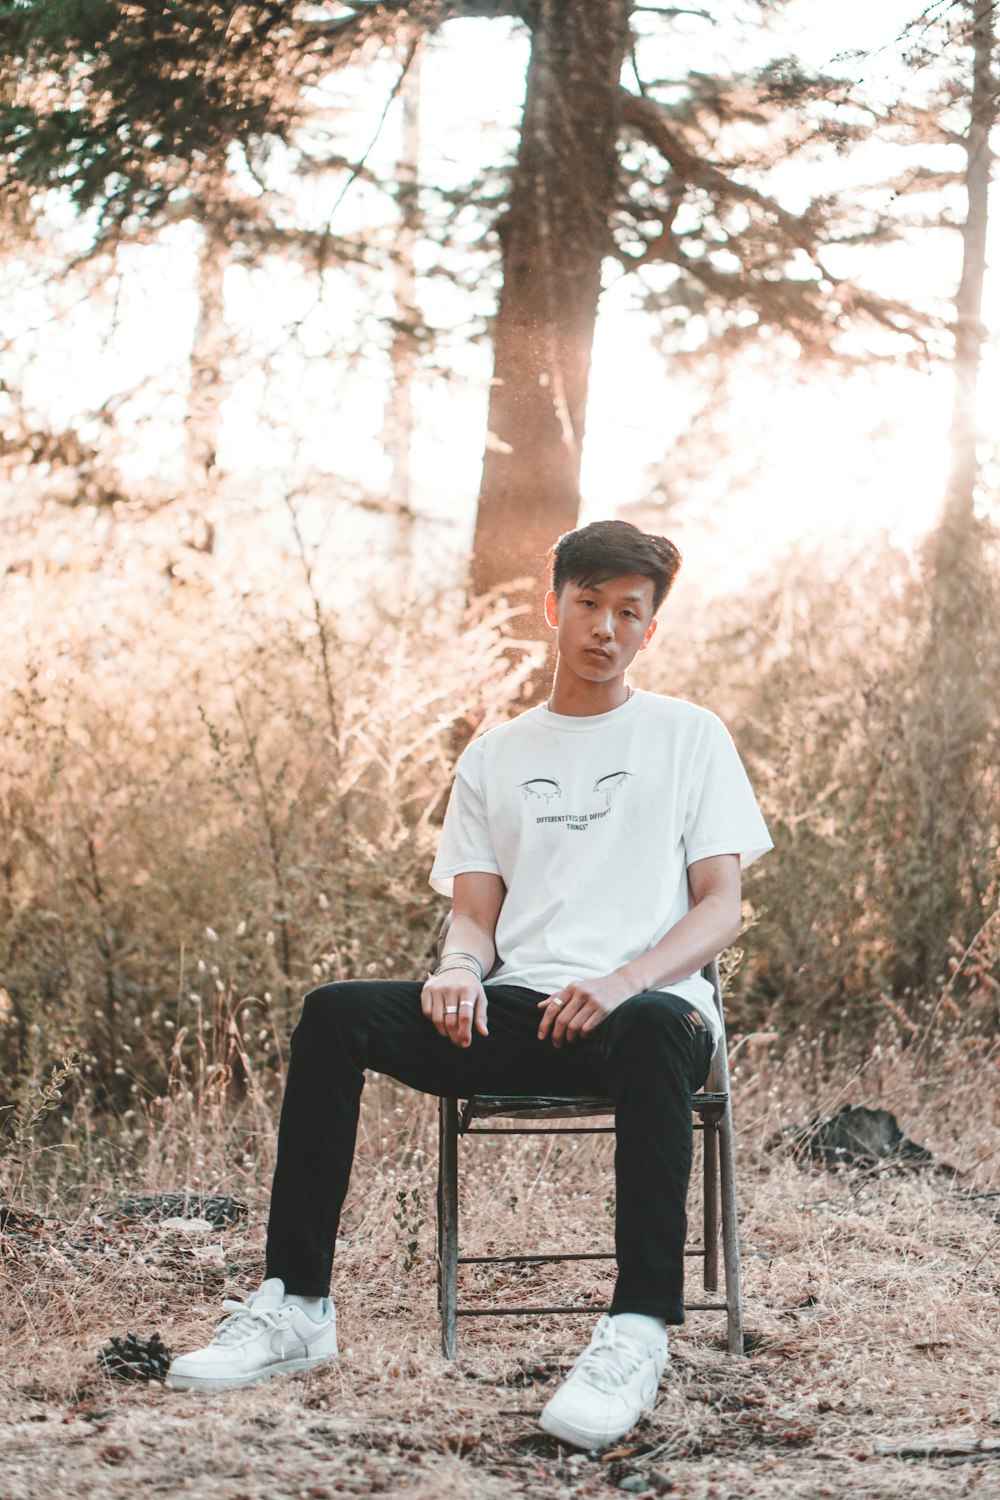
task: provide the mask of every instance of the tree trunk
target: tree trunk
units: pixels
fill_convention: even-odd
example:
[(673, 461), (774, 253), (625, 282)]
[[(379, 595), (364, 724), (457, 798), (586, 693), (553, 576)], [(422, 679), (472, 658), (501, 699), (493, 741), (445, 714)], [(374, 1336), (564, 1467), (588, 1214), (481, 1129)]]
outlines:
[(944, 970), (950, 938), (966, 939), (969, 914), (986, 899), (990, 868), (988, 816), (984, 817), (983, 768), (992, 758), (995, 663), (991, 658), (991, 620), (997, 608), (996, 587), (984, 548), (985, 534), (975, 515), (975, 496), (979, 475), (977, 448), (977, 401), (981, 352), (986, 336), (982, 315), (991, 168), (990, 134), (997, 117), (993, 56), (995, 47), (994, 0), (966, 0), (971, 20), (973, 67), (969, 127), (965, 138), (967, 215), (963, 228), (963, 263), (956, 303), (954, 368), (955, 388), (951, 435), (952, 458), (941, 519), (926, 548), (929, 618), (928, 640), (918, 679), (920, 688), (910, 728), (915, 757), (915, 806), (926, 863), (922, 871), (913, 871), (910, 905), (914, 921), (909, 954), (929, 991)]
[(973, 520), (975, 487), (978, 479), (977, 440), (977, 395), (982, 347), (987, 335), (982, 319), (982, 302), (985, 271), (989, 189), (992, 165), (989, 137), (997, 116), (996, 81), (993, 74), (995, 0), (968, 0), (972, 11), (973, 83), (970, 105), (970, 122), (965, 144), (967, 160), (965, 176), (968, 206), (963, 232), (963, 263), (956, 303), (954, 367), (956, 380), (951, 436), (952, 459), (943, 518), (946, 527), (965, 529)]
[(416, 39), (414, 52), (399, 89), (402, 106), (402, 144), (397, 167), (399, 222), (393, 254), (395, 289), (395, 316), (390, 350), (391, 382), (383, 426), (383, 442), (390, 463), (389, 496), (393, 526), (392, 556), (408, 557), (412, 549), (413, 514), (412, 505), (412, 449), (414, 429), (413, 391), (416, 368), (418, 311), (416, 297), (415, 248), (420, 228), (419, 181), (420, 127), (420, 43)]
[(211, 502), (218, 478), (217, 451), (223, 402), (226, 390), (224, 362), (228, 347), (224, 306), (224, 275), (230, 259), (229, 245), (224, 235), (206, 212), (201, 222), (202, 240), (199, 252), (197, 277), (198, 315), (191, 351), (189, 392), (185, 422), (191, 508), (190, 536), (186, 539), (199, 550), (211, 552), (214, 536)]
[(504, 276), (495, 335), (495, 361), (471, 578), (477, 594), (521, 578), (508, 597), (528, 606), (527, 624), (518, 623), (518, 634), (545, 638), (538, 597), (548, 548), (558, 535), (576, 524), (579, 507), (579, 476), (593, 335), (616, 188), (620, 74), (626, 47), (631, 0), (539, 0), (535, 15), (520, 146), (509, 209), (499, 226), (504, 254)]

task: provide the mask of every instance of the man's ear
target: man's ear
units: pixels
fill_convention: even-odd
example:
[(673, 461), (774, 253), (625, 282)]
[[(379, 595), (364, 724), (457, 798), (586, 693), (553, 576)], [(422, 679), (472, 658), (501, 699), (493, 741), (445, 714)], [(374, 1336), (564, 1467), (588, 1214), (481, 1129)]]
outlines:
[(658, 623), (658, 618), (654, 616), (646, 632), (639, 650), (644, 650), (649, 643), (656, 631)]
[(550, 590), (546, 593), (544, 604), (544, 614), (547, 624), (554, 629), (558, 627), (558, 597), (554, 591)]

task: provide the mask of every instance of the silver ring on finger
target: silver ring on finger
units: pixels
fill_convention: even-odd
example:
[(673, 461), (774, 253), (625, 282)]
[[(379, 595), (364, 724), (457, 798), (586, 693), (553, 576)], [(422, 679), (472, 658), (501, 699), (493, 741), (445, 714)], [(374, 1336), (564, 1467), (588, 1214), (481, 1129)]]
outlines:
[(550, 997), (550, 1003), (551, 1003), (559, 1007), (563, 1006), (565, 1002), (557, 997), (554, 996)]
[(459, 1003), (459, 1009), (468, 1008), (474, 1008), (476, 1002), (472, 1000), (466, 1000)]
[(454, 1015), (458, 1013), (458, 1006), (452, 1006), (450, 1007), (445, 1007), (445, 1015)]

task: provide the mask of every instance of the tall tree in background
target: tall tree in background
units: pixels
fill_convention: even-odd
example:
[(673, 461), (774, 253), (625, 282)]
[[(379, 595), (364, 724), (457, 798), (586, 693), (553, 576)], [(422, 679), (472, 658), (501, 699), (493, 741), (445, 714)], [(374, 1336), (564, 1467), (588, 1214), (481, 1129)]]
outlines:
[[(576, 524), (592, 343), (604, 267), (614, 262), (626, 273), (660, 270), (658, 291), (636, 291), (645, 308), (667, 314), (673, 326), (663, 344), (679, 348), (694, 318), (731, 349), (761, 335), (788, 334), (804, 358), (828, 356), (844, 329), (872, 322), (904, 339), (918, 328), (912, 309), (838, 278), (823, 264), (826, 247), (858, 234), (849, 209), (836, 195), (817, 195), (803, 211), (791, 212), (761, 186), (770, 169), (823, 138), (842, 151), (867, 135), (875, 121), (838, 107), (843, 80), (811, 77), (790, 58), (765, 68), (755, 77), (684, 75), (647, 80), (640, 77), (636, 39), (628, 27), (634, 6), (621, 0), (544, 1), (525, 9), (532, 41), (519, 151), (507, 210), (499, 222), (504, 274), (495, 333), (495, 365), (473, 555), (472, 582), (479, 592), (520, 579), (527, 635), (547, 637), (536, 603), (547, 547), (556, 535)], [(680, 14), (716, 20), (711, 13), (646, 8), (663, 28)], [(893, 232), (883, 217), (865, 228), (873, 246)], [(621, 66), (628, 57), (638, 90), (624, 86)]]
[(910, 75), (884, 124), (885, 138), (904, 148), (905, 168), (894, 181), (904, 234), (914, 243), (940, 244), (941, 230), (961, 232), (961, 262), (956, 295), (948, 317), (953, 385), (949, 469), (937, 523), (925, 540), (917, 595), (911, 603), (913, 653), (907, 707), (886, 754), (899, 756), (906, 795), (888, 808), (887, 847), (911, 851), (904, 860), (888, 856), (883, 873), (889, 908), (900, 914), (894, 940), (898, 985), (926, 996), (946, 969), (951, 945), (970, 943), (969, 914), (994, 911), (998, 898), (995, 813), (1000, 772), (1000, 719), (996, 690), (1000, 669), (996, 642), (1000, 608), (993, 529), (984, 516), (984, 478), (978, 416), (981, 361), (988, 335), (983, 320), (989, 193), (994, 155), (990, 144), (998, 113), (996, 0), (956, 0), (947, 6), (921, 5), (899, 38)]
[(393, 253), (395, 308), (389, 354), (391, 373), (384, 420), (384, 443), (389, 464), (388, 499), (398, 522), (394, 551), (400, 557), (410, 555), (413, 520), (412, 452), (415, 426), (414, 391), (419, 349), (418, 334), (420, 319), (417, 297), (416, 251), (421, 225), (419, 193), (420, 147), (421, 63), (419, 38), (411, 43), (412, 50), (399, 91), (402, 113), (401, 147), (397, 165), (397, 196), (399, 223)]
[[(976, 513), (982, 480), (978, 415), (981, 357), (988, 333), (983, 321), (989, 193), (994, 157), (990, 140), (998, 115), (996, 0), (961, 0), (960, 50), (950, 48), (951, 35), (940, 50), (948, 60), (956, 53), (964, 59), (964, 77), (950, 67), (940, 111), (933, 110), (938, 136), (961, 145), (964, 154), (961, 274), (954, 307), (954, 383), (950, 467), (940, 519), (925, 548), (930, 623), (913, 710), (914, 805), (927, 857), (922, 868), (906, 872), (913, 923), (913, 958), (926, 986), (933, 985), (950, 939), (969, 940), (958, 931), (961, 911), (986, 908), (995, 874), (995, 850), (988, 812), (990, 789), (983, 784), (983, 766), (1000, 766), (1000, 741), (996, 689), (1000, 664), (991, 651), (992, 627), (1000, 600), (988, 528)], [(956, 105), (965, 115), (964, 128), (955, 129), (951, 121)], [(925, 32), (924, 47), (934, 46), (934, 32)]]
[(963, 251), (961, 276), (955, 302), (954, 347), (955, 392), (951, 432), (952, 459), (941, 524), (942, 533), (956, 534), (970, 531), (974, 523), (976, 491), (980, 476), (978, 414), (979, 382), (982, 350), (988, 334), (982, 319), (988, 221), (988, 200), (994, 157), (989, 140), (998, 117), (998, 78), (994, 67), (997, 42), (996, 0), (964, 0), (971, 57), (971, 90), (967, 84), (968, 124), (961, 142), (965, 156), (964, 183), (967, 206), (962, 232)]
[[(589, 373), (603, 262), (611, 246), (609, 224), (617, 193), (620, 76), (628, 38), (629, 0), (540, 0), (532, 24), (532, 44), (518, 157), (508, 208), (500, 222), (504, 276), (496, 325), (494, 367), (488, 417), (488, 431), (473, 553), (473, 584), (479, 592), (524, 576), (530, 578), (529, 599), (544, 567), (545, 550), (556, 535), (576, 524)], [(542, 632), (535, 600), (531, 634)]]

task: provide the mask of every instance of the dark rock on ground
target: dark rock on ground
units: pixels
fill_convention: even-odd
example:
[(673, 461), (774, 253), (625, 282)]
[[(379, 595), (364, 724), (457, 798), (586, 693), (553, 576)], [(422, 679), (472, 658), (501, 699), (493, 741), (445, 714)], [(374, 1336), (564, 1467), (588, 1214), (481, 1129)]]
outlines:
[(113, 1212), (114, 1217), (127, 1222), (139, 1220), (162, 1220), (175, 1218), (204, 1219), (216, 1227), (232, 1225), (246, 1218), (248, 1211), (247, 1205), (241, 1201), (219, 1194), (204, 1197), (180, 1192), (153, 1195), (131, 1196), (120, 1199)]
[(864, 1106), (845, 1106), (832, 1116), (820, 1117), (805, 1126), (786, 1128), (768, 1141), (768, 1149), (787, 1149), (799, 1160), (810, 1161), (828, 1168), (843, 1166), (874, 1166), (884, 1163), (908, 1167), (928, 1166), (934, 1159), (929, 1151), (905, 1137), (894, 1115), (885, 1109), (870, 1109)]

